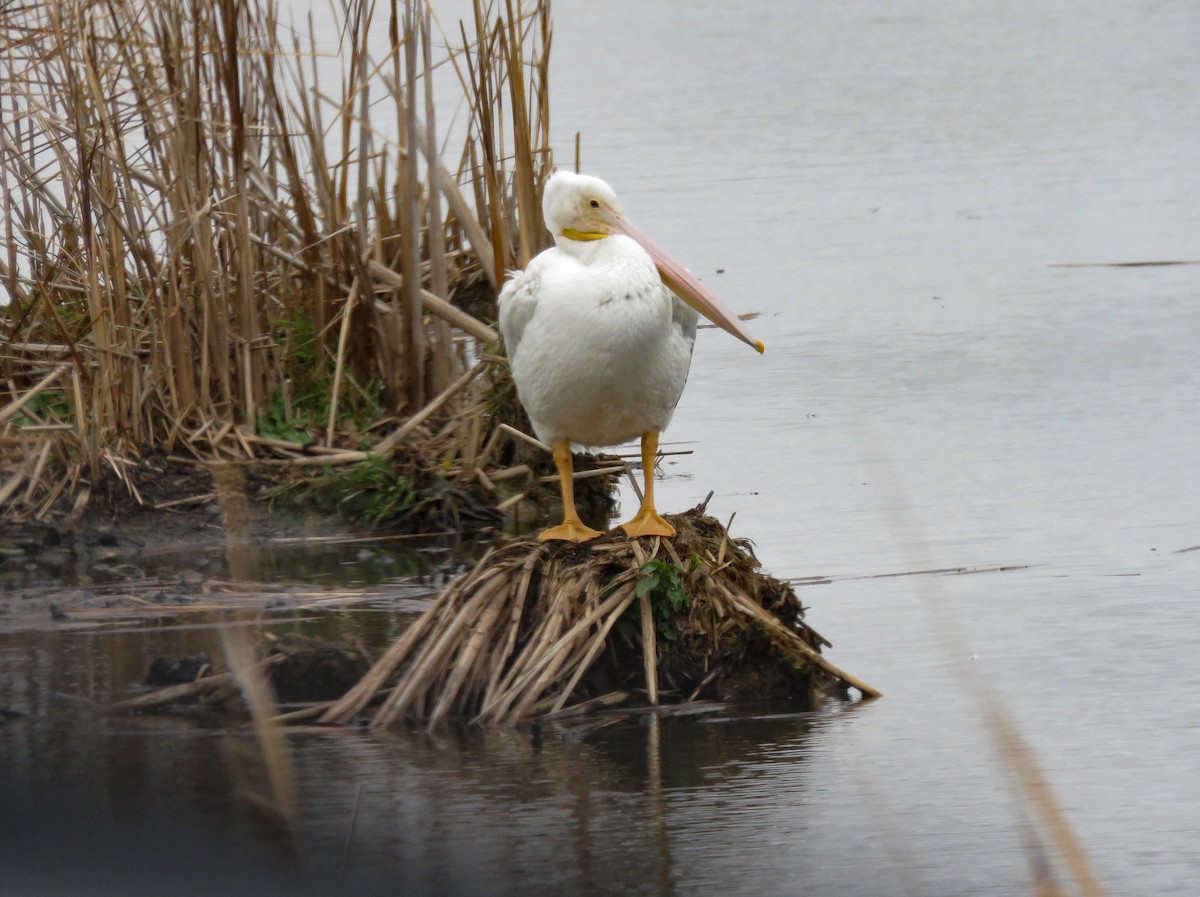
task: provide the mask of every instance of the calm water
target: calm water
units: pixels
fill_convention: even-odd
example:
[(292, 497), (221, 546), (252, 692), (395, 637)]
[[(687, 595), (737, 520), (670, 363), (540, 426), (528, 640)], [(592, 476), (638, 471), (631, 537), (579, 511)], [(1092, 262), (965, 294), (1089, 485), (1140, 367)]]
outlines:
[[(185, 877), (197, 894), (284, 891), (305, 875), (320, 893), (1006, 895), (1030, 892), (1009, 790), (959, 682), (965, 663), (1001, 694), (1037, 749), (1062, 802), (1113, 894), (1195, 894), (1200, 875), (1200, 669), (1194, 613), (1200, 586), (1200, 447), (1200, 267), (1055, 267), (1064, 264), (1200, 259), (1200, 8), (1189, 2), (925, 4), (625, 3), (556, 5), (553, 119), (562, 160), (582, 130), (584, 168), (613, 182), (632, 217), (741, 310), (763, 312), (751, 327), (769, 346), (761, 359), (729, 337), (707, 330), (668, 440), (695, 451), (668, 464), (659, 504), (681, 510), (716, 490), (711, 509), (754, 542), (776, 575), (835, 577), (801, 592), (837, 661), (887, 693), (874, 705), (798, 719), (754, 711), (734, 718), (625, 722), (593, 731), (423, 735), (292, 734), (304, 820), (300, 863), (242, 811), (220, 760), (225, 735), (190, 724), (104, 719), (79, 697), (101, 701), (141, 674), (125, 657), (204, 640), (204, 633), (131, 634), (117, 655), (93, 632), (0, 641), (0, 704), (42, 712), (0, 725), (4, 764), (18, 796), (54, 782), (60, 800), (3, 817), (0, 881), (23, 884), (15, 893), (134, 893)], [(929, 607), (956, 607), (970, 637), (947, 648), (935, 638)], [(1020, 565), (1027, 569), (979, 575), (852, 578), (870, 574), (977, 565)], [(352, 626), (349, 615), (287, 626)], [(2, 851), (24, 842), (19, 867)]]

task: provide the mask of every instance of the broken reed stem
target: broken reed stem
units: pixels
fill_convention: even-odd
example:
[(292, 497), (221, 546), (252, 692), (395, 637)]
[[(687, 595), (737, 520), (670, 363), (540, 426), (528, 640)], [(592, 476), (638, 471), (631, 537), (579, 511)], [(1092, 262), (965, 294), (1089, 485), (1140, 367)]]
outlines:
[(342, 319), (337, 346), (334, 371), (329, 403), (329, 410), (326, 424), (327, 428), (325, 443), (326, 447), (332, 447), (335, 434), (335, 427), (340, 389), (345, 369), (345, 361), (352, 317), (361, 284), (356, 276), (341, 312)]
[[(480, 595), (476, 593), (462, 609), (456, 609), (451, 601), (443, 603), (438, 613), (440, 619), (447, 621), (445, 626), (438, 632), (434, 626), (435, 640), (426, 643), (414, 659), (411, 670), (388, 698), (370, 722), (374, 726), (386, 726), (398, 719), (408, 707), (422, 692), (422, 687), (429, 684), (426, 679), (441, 672), (439, 664), (453, 646), (453, 639), (474, 617), (482, 603)], [(495, 583), (499, 581), (500, 570), (495, 570), (489, 578)], [(436, 609), (431, 609), (426, 615), (431, 617)], [(484, 601), (490, 595), (484, 591)], [(478, 586), (478, 582), (473, 581), (471, 585)]]
[[(548, 546), (542, 546), (538, 550), (529, 552), (514, 583), (507, 624), (502, 638), (499, 642), (498, 658), (504, 658), (511, 656), (517, 641), (520, 626), (535, 569), (543, 562), (548, 550)], [(494, 694), (504, 669), (503, 662), (493, 664), (483, 691), (485, 701)]]
[(883, 693), (834, 665), (776, 618), (760, 606), (746, 599), (744, 595), (735, 593), (722, 583), (718, 583), (718, 588), (734, 607), (753, 619), (784, 643), (788, 649), (803, 656), (807, 661), (819, 667), (831, 676), (859, 690), (866, 698), (881, 698)]
[(492, 599), (487, 603), (476, 624), (471, 627), (471, 633), (467, 641), (441, 689), (441, 693), (429, 717), (429, 725), (433, 726), (448, 713), (464, 681), (472, 671), (473, 664), (492, 634), (492, 627), (502, 611), (502, 600), (505, 583), (499, 582), (494, 590)]
[[(509, 677), (498, 688), (497, 693), (489, 702), (486, 698), (478, 719), (500, 718), (525, 695), (536, 697), (541, 692), (537, 686), (548, 678), (546, 670), (555, 670), (569, 654), (571, 649), (599, 619), (618, 607), (622, 610), (629, 605), (629, 595), (626, 590), (620, 590), (600, 606), (588, 611), (564, 634), (559, 635), (565, 615), (560, 607), (548, 614), (542, 629), (512, 664)], [(576, 594), (574, 581), (566, 581), (554, 592), (559, 601), (573, 601)], [(607, 635), (608, 626), (603, 631)]]
[[(456, 648), (455, 637), (466, 626), (472, 634), (483, 625), (475, 626), (475, 621), (507, 585), (498, 570), (496, 575), (492, 576), (486, 586), (481, 588), (454, 618), (450, 625), (425, 656), (420, 659), (414, 677), (415, 683), (407, 693), (402, 689), (398, 689), (394, 700), (389, 700), (379, 715), (372, 721), (374, 725), (387, 725), (401, 715), (406, 706), (406, 700), (410, 700), (421, 686), (418, 674), (422, 672), (429, 676), (438, 677), (444, 673), (443, 661)], [(469, 638), (466, 645), (472, 645)]]
[[(437, 616), (436, 612), (452, 603), (465, 581), (461, 578), (444, 591), (432, 608), (414, 622), (357, 684), (320, 717), (320, 722), (330, 724), (347, 724), (363, 710), (424, 637)], [(484, 558), (490, 557), (490, 551)]]
[(552, 449), (533, 437), (505, 423), (500, 423), (498, 429), (519, 440), (539, 449), (548, 454), (552, 454)]
[(55, 368), (34, 386), (19, 397), (0, 410), (0, 424), (15, 416), (35, 398), (55, 383), (64, 374), (71, 368), (64, 366)]
[(647, 696), (649, 704), (653, 706), (658, 704), (657, 654), (657, 646), (652, 606), (649, 594), (644, 594), (639, 597), (643, 662), (645, 670)]
[(440, 409), (452, 398), (468, 386), (486, 367), (486, 363), (480, 362), (449, 386), (426, 406), (407, 420), (403, 425), (371, 449), (371, 454), (377, 456), (388, 454), (421, 424)]
[[(648, 592), (639, 596), (642, 652), (648, 702), (652, 706), (656, 706), (658, 702), (657, 645), (651, 600)], [(644, 569), (648, 560), (640, 544), (635, 540), (629, 544), (639, 570)], [(651, 556), (655, 556), (662, 542), (661, 538), (655, 538)]]
[(553, 705), (551, 712), (558, 712), (574, 692), (580, 680), (590, 667), (604, 647), (612, 629), (632, 603), (635, 597), (636, 585), (629, 585), (621, 594), (621, 599), (612, 609), (600, 630), (577, 665), (575, 672)]
[[(236, 684), (236, 679), (232, 673), (221, 673), (192, 681), (162, 688), (118, 702), (110, 706), (109, 710), (113, 712), (132, 712), (170, 705)], [(268, 659), (259, 662), (265, 670), (272, 661)]]

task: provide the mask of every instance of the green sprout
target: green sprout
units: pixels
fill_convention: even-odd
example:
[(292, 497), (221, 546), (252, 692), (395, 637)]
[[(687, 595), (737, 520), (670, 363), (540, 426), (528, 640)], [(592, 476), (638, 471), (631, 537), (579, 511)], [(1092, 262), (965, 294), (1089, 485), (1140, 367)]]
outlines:
[(677, 615), (691, 607), (691, 597), (685, 589), (680, 577), (679, 569), (672, 563), (652, 558), (642, 568), (642, 576), (636, 587), (636, 595), (640, 598), (649, 595), (656, 628), (659, 634), (669, 641), (677, 640), (678, 634), (671, 621)]

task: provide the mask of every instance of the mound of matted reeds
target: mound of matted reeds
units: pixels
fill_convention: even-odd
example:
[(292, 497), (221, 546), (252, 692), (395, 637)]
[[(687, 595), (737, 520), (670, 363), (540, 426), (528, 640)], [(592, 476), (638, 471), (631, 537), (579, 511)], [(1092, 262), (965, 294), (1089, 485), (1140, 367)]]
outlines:
[(372, 725), (388, 725), (406, 716), (426, 720), (431, 726), (450, 716), (501, 726), (544, 715), (575, 712), (627, 700), (632, 690), (643, 686), (649, 703), (658, 704), (660, 695), (686, 701), (710, 694), (720, 697), (778, 695), (782, 690), (805, 699), (827, 689), (857, 688), (864, 696), (878, 697), (877, 691), (834, 666), (819, 653), (824, 640), (803, 622), (803, 608), (788, 585), (761, 573), (746, 541), (732, 540), (720, 523), (696, 509), (670, 519), (679, 531), (675, 537), (631, 542), (619, 533), (582, 545), (522, 541), (488, 553), (470, 572), (456, 579), (353, 689), (323, 714), (323, 723), (349, 723), (385, 694), (370, 718)]

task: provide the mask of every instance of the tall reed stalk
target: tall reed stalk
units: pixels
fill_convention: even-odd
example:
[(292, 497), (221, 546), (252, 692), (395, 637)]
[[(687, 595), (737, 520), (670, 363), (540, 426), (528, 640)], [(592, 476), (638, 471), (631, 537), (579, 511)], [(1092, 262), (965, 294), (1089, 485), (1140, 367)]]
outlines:
[[(548, 0), (475, 2), (470, 20), (447, 41), (421, 2), (340, 0), (339, 83), (323, 83), (316, 38), (283, 28), (274, 0), (162, 0), (153, 4), (52, 0), (2, 11), (6, 46), (0, 56), (0, 169), (4, 246), (0, 258), (0, 389), (0, 514), (46, 515), (83, 501), (99, 475), (151, 450), (168, 450), (203, 459), (245, 459), (269, 452), (279, 429), (329, 447), (372, 449), (355, 435), (370, 431), (381, 441), (438, 396), (441, 419), (479, 407), (473, 384), (448, 400), (443, 393), (473, 365), (492, 331), (451, 305), (456, 293), (481, 282), (494, 290), (506, 269), (540, 249), (539, 191), (549, 171), (547, 74), (550, 37)], [(443, 157), (435, 124), (433, 78), (440, 72), (463, 92), (469, 116)], [(381, 59), (371, 56), (372, 37), (386, 27), (388, 42)]]

